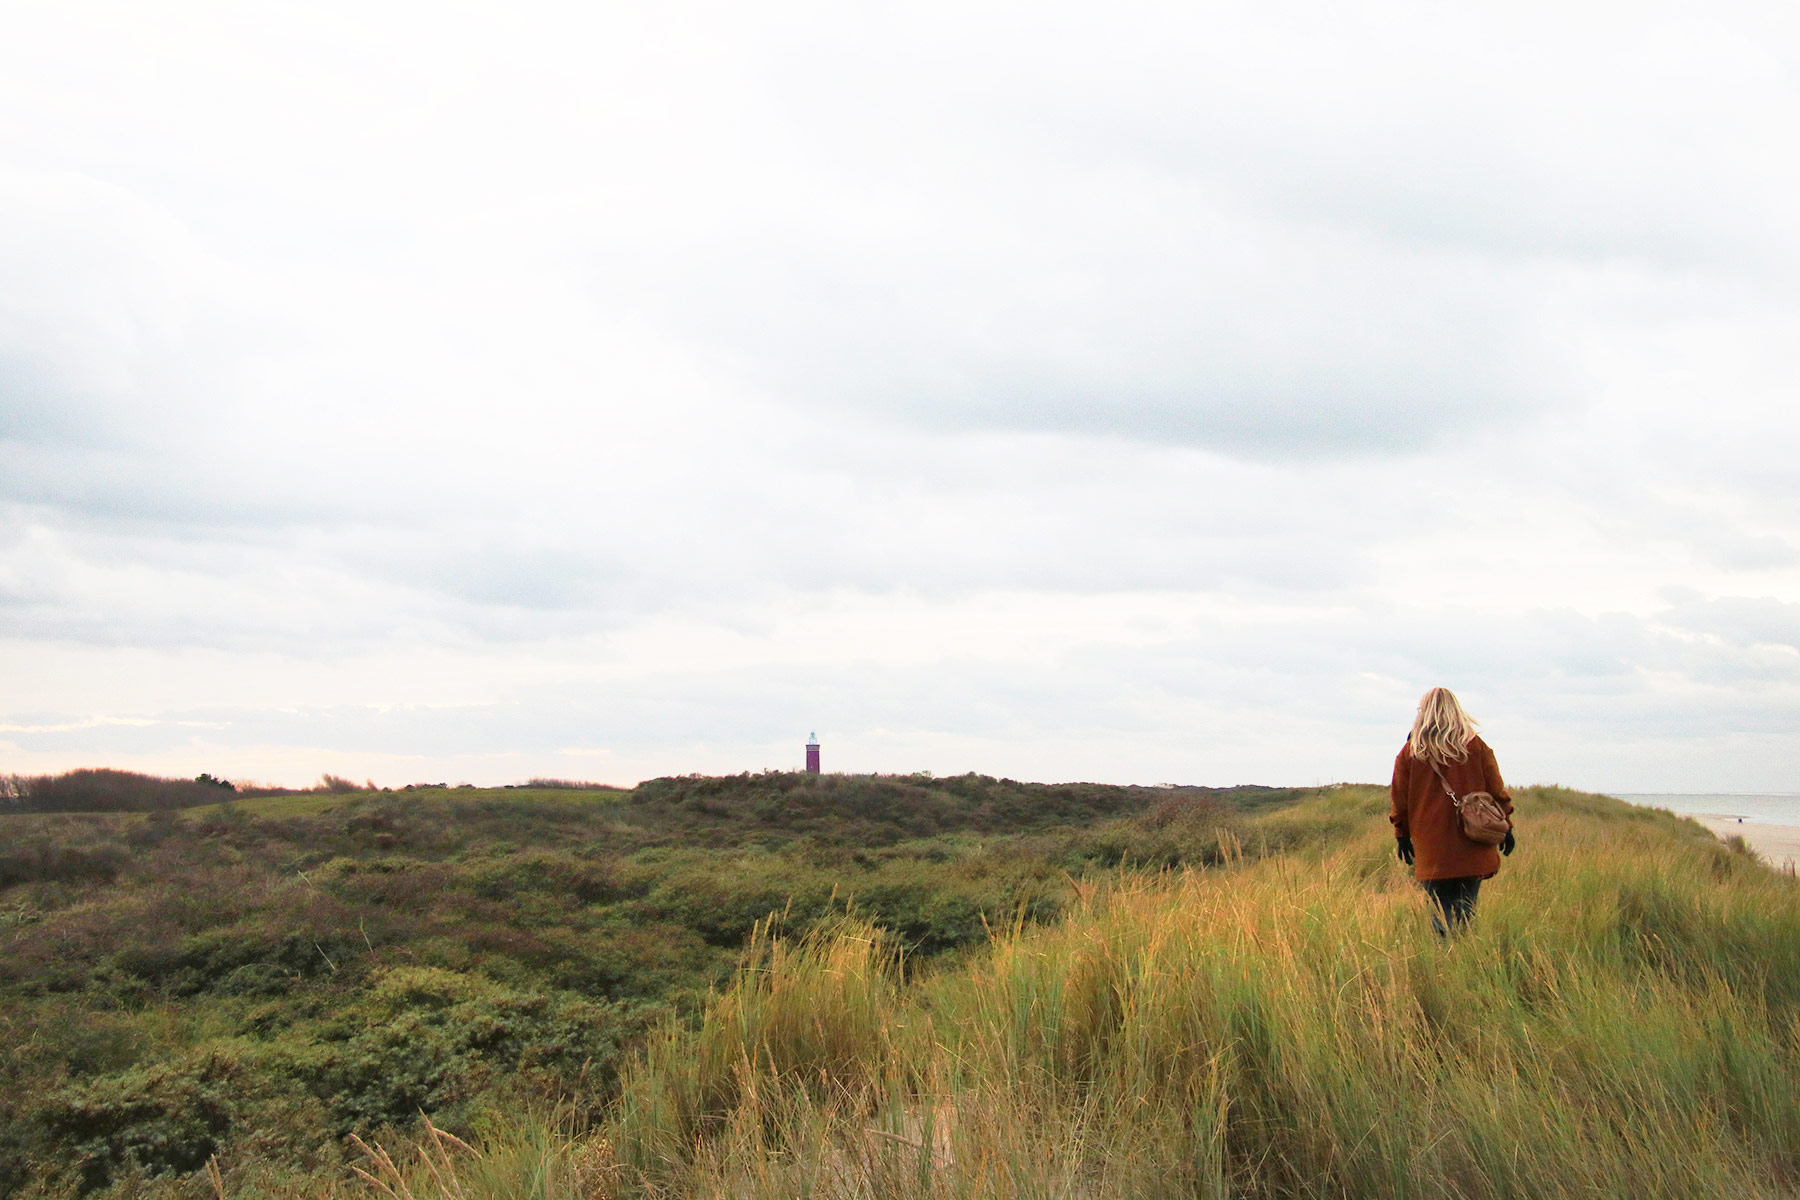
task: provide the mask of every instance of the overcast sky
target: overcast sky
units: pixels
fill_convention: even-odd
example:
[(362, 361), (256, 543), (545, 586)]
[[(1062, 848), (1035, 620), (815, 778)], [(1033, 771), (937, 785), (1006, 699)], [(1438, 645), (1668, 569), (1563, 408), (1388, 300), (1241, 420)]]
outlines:
[(940, 4), (120, 3), (23, 0), (0, 11), (0, 773), (101, 766), (303, 784), (325, 771), (380, 783), (600, 779), (797, 766), (815, 729), (829, 769), (1207, 784), (1385, 781), (1423, 688), (1450, 685), (1479, 720), (1510, 780), (1623, 791), (1800, 791), (1800, 10), (1791, 4)]

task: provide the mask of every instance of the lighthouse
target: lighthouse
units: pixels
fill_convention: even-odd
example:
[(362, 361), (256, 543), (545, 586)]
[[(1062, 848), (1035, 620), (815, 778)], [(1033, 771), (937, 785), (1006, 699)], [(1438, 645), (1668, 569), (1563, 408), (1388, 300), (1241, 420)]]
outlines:
[(813, 774), (820, 774), (820, 747), (816, 733), (810, 733), (806, 748), (806, 772)]

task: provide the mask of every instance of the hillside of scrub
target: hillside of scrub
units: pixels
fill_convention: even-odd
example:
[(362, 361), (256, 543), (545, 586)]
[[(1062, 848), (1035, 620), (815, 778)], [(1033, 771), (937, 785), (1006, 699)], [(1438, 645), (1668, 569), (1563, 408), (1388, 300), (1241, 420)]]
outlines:
[[(226, 787), (87, 773), (82, 779), (11, 788), (12, 800), (98, 796), (108, 812), (30, 812), (0, 803), (0, 1197), (207, 1195), (202, 1168), (217, 1155), (242, 1195), (321, 1194), (346, 1177), (357, 1136), (401, 1144), (421, 1132), (421, 1114), (455, 1135), (477, 1138), (497, 1117), (560, 1102), (569, 1122), (593, 1124), (615, 1097), (619, 1069), (650, 1030), (696, 1018), (711, 991), (728, 984), (759, 927), (775, 914), (790, 937), (853, 919), (876, 922), (913, 971), (987, 946), (990, 928), (1057, 920), (1093, 878), (1219, 861), (1299, 791), (1024, 784), (974, 775), (949, 778), (779, 774), (653, 779), (630, 791), (559, 788), (359, 790), (237, 797)], [(209, 803), (171, 810), (175, 799), (197, 795)], [(1255, 847), (1278, 849), (1272, 825)]]
[(1124, 875), (1087, 889), (1057, 924), (1013, 930), (956, 966), (906, 981), (893, 942), (872, 923), (850, 920), (794, 940), (765, 939), (695, 1027), (665, 1026), (626, 1071), (619, 1103), (603, 1128), (561, 1151), (617, 1196), (850, 1197), (1315, 1197), (1794, 1197), (1800, 1186), (1800, 883), (1672, 815), (1551, 788), (1518, 792), (1519, 851), (1484, 889), (1472, 928), (1448, 942), (1432, 934), (1420, 892), (1394, 860), (1379, 788), (1338, 788), (1262, 819), (1305, 832), (1282, 854), (1157, 877)]

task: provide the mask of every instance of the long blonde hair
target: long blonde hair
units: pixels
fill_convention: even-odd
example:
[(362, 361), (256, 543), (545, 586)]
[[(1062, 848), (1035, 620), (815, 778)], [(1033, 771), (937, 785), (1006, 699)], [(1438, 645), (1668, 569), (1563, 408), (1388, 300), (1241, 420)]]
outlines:
[(1467, 753), (1467, 746), (1476, 737), (1476, 725), (1450, 690), (1442, 687), (1432, 687), (1422, 697), (1411, 735), (1410, 742), (1414, 756), (1437, 762), (1463, 761)]

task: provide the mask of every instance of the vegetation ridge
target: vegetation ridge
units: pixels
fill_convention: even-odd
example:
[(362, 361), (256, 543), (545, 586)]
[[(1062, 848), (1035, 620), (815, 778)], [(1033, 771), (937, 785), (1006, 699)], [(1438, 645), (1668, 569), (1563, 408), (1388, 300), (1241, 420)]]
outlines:
[[(852, 913), (879, 923), (917, 966), (986, 945), (989, 926), (1056, 919), (1084, 877), (1130, 862), (1166, 865), (1219, 856), (1217, 831), (1300, 794), (1292, 789), (1172, 789), (1026, 784), (984, 777), (752, 775), (655, 779), (632, 790), (561, 787), (361, 789), (333, 779), (313, 792), (245, 795), (225, 785), (86, 771), (73, 779), (15, 781), (0, 828), (0, 1196), (128, 1194), (138, 1187), (200, 1187), (204, 1163), (220, 1155), (250, 1194), (274, 1194), (286, 1181), (341, 1177), (353, 1137), (407, 1139), (423, 1112), (452, 1134), (472, 1135), (491, 1114), (573, 1096), (571, 1116), (594, 1121), (613, 1097), (624, 1052), (664, 1019), (688, 1020), (730, 975), (758, 925), (776, 912), (794, 936)], [(20, 812), (34, 799), (51, 808), (98, 803), (105, 812)]]

